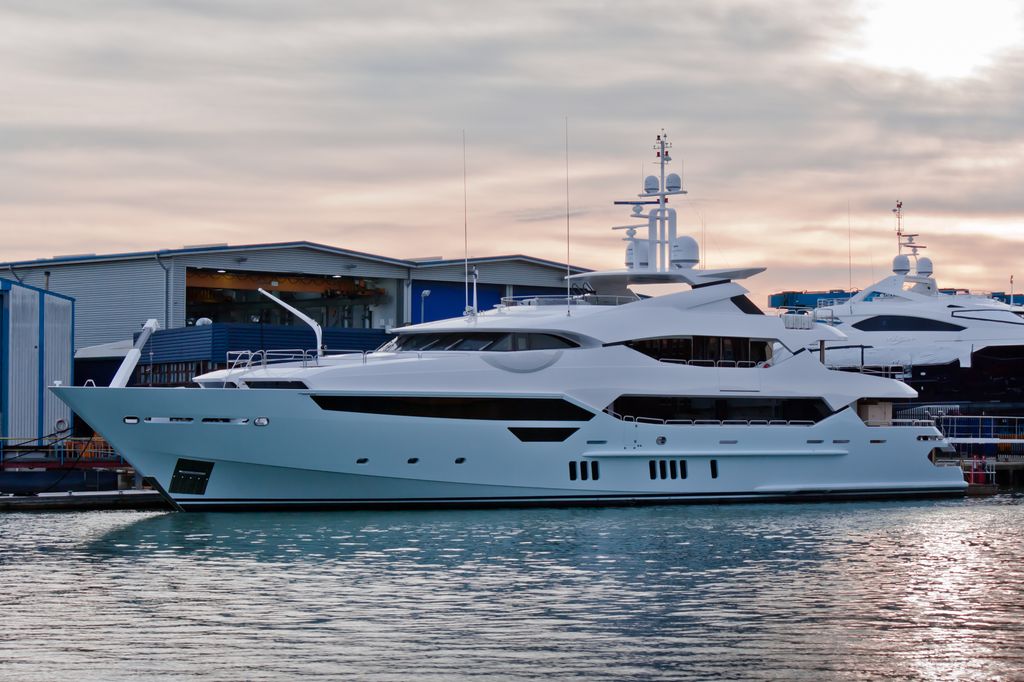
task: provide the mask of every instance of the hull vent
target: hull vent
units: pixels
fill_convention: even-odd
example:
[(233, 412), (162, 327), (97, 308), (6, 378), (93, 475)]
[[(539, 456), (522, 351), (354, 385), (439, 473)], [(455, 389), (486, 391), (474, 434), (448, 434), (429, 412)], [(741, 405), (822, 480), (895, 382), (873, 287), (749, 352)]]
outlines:
[(180, 458), (177, 462), (170, 483), (169, 492), (173, 494), (182, 494), (201, 495), (205, 494), (214, 463), (210, 462)]

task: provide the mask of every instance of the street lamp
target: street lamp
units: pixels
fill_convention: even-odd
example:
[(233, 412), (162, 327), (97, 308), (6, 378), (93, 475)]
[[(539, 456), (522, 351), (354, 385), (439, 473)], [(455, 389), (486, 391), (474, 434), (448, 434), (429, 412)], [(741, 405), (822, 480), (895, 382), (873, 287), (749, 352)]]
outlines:
[(430, 296), (432, 290), (426, 289), (421, 291), (420, 297), (421, 299), (421, 323), (425, 322), (425, 302), (426, 298)]

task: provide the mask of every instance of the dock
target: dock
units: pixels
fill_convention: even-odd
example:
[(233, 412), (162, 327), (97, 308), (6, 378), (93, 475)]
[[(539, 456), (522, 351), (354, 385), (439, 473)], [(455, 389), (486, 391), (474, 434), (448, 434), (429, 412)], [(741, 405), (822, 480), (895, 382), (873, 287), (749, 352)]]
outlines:
[(61, 492), (41, 493), (37, 495), (0, 495), (0, 511), (71, 511), (94, 510), (126, 510), (171, 511), (171, 506), (158, 491), (146, 490), (115, 490), (113, 491)]

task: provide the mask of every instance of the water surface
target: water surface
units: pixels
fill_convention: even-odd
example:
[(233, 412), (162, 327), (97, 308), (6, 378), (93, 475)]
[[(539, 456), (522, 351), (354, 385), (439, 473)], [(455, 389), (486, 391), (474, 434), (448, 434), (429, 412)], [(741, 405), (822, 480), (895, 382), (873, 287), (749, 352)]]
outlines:
[(380, 680), (477, 678), (684, 679), (1024, 679), (1024, 497), (1001, 496), (978, 501), (411, 512), (184, 514), (117, 512), (0, 515), (0, 614), (0, 678), (16, 680), (151, 679), (251, 679), (344, 678)]

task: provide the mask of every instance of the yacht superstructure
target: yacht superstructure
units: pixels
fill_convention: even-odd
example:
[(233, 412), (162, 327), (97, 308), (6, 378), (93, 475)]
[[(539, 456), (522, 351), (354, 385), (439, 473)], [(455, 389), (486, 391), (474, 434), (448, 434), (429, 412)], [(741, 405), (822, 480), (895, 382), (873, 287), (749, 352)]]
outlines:
[[(701, 270), (695, 240), (676, 234), (676, 213), (668, 198), (684, 193), (678, 176), (667, 172), (671, 147), (662, 134), (656, 143), (661, 175), (648, 177), (633, 205), (624, 269), (573, 277), (568, 295), (507, 300), (491, 311), (470, 310), (463, 317), (396, 329), (396, 338), (375, 352), (333, 355), (313, 351), (279, 364), (267, 353), (238, 353), (231, 368), (196, 377), (199, 389), (61, 387), (52, 389), (183, 509), (598, 504), (938, 495), (960, 495), (966, 487), (958, 467), (937, 467), (930, 460), (947, 444), (932, 424), (892, 420), (891, 403), (915, 395), (904, 383), (876, 377), (830, 370), (803, 347), (843, 339), (843, 333), (802, 316), (770, 317), (760, 312), (737, 281), (764, 269)], [(653, 282), (688, 284), (692, 289), (647, 299), (636, 296), (629, 286)]]
[(935, 279), (933, 260), (918, 253), (926, 247), (916, 240), (919, 235), (903, 232), (902, 201), (896, 206), (898, 254), (893, 261), (893, 273), (843, 301), (827, 301), (811, 313), (819, 323), (842, 329), (848, 340), (826, 344), (826, 364), (851, 370), (865, 368), (901, 378), (919, 392), (918, 402), (989, 403), (1021, 403), (1024, 408), (1024, 307), (1009, 305), (988, 296), (940, 289)]

